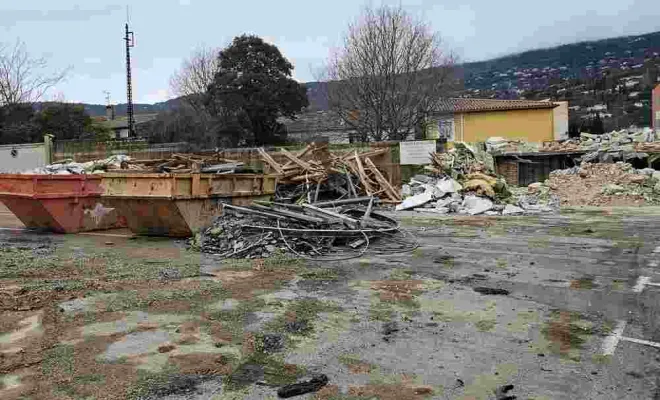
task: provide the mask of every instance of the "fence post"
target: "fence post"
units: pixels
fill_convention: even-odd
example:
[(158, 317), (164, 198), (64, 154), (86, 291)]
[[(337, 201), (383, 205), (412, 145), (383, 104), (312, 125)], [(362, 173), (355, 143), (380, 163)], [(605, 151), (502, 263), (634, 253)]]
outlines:
[(53, 135), (49, 134), (45, 134), (44, 137), (44, 148), (45, 164), (48, 165), (52, 164), (53, 160)]

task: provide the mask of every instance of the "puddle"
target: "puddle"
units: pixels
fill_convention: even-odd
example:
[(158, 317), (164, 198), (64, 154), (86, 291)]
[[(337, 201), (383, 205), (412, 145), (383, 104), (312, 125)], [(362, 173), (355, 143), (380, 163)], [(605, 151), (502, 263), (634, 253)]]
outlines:
[(124, 358), (130, 358), (144, 354), (157, 352), (160, 345), (169, 341), (169, 336), (167, 332), (161, 331), (148, 331), (144, 332), (138, 332), (132, 333), (126, 336), (121, 340), (109, 345), (105, 353), (98, 360), (111, 363), (117, 362)]
[(91, 324), (81, 328), (83, 336), (107, 336), (118, 333), (127, 333), (135, 330), (140, 327), (157, 326), (169, 331), (177, 328), (181, 323), (195, 319), (194, 316), (171, 314), (150, 314), (140, 311), (128, 312), (123, 319), (115, 321)]

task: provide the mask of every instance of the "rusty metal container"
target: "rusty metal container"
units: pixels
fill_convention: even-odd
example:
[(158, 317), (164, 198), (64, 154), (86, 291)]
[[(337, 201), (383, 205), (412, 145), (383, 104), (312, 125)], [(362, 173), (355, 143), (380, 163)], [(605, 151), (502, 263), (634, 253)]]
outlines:
[(130, 173), (108, 173), (103, 175), (103, 199), (105, 204), (118, 210), (120, 214), (126, 217), (128, 228), (135, 234), (156, 236), (189, 237), (197, 230), (210, 224), (215, 216), (221, 215), (223, 202), (238, 205), (250, 205), (254, 199), (264, 199), (274, 195), (277, 181), (274, 175), (248, 174), (204, 174), (198, 173), (180, 174)]
[(40, 229), (61, 233), (68, 233), (126, 227), (126, 220), (121, 217), (117, 210), (105, 206), (102, 202), (101, 197), (103, 190), (101, 184), (102, 180), (100, 175), (64, 175), (0, 174), (0, 199), (6, 206), (27, 228)]

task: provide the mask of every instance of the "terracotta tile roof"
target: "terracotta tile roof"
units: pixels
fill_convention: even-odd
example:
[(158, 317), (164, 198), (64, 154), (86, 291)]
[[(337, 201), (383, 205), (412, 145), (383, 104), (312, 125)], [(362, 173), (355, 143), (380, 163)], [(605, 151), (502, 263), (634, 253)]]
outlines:
[(525, 100), (508, 100), (486, 99), (462, 98), (450, 98), (441, 100), (441, 113), (465, 113), (472, 112), (495, 111), (517, 110), (524, 109), (546, 109), (556, 107), (556, 104), (549, 102)]

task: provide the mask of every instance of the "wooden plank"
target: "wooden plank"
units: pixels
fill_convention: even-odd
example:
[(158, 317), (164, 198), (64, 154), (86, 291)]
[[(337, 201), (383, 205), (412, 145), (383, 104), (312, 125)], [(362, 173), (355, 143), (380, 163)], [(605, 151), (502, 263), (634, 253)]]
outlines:
[(259, 148), (258, 150), (263, 160), (267, 163), (279, 174), (283, 174), (284, 172), (280, 164), (277, 163), (263, 148)]
[[(295, 156), (300, 159), (307, 155), (307, 153), (314, 150), (314, 143), (310, 143), (312, 144), (309, 144), (301, 151)], [(283, 168), (285, 169), (293, 165), (293, 161), (288, 161), (284, 166)]]
[(371, 159), (367, 157), (364, 162), (369, 166), (377, 181), (386, 191), (391, 199), (399, 201), (401, 200), (398, 193), (390, 184), (387, 180), (382, 174), (371, 160)]
[(319, 172), (321, 173), (317, 173), (304, 175), (297, 176), (290, 179), (288, 179), (292, 182), (302, 182), (307, 180), (314, 181), (321, 180), (325, 177), (325, 173)]
[(368, 196), (372, 195), (374, 191), (371, 186), (369, 180), (358, 155), (357, 151), (355, 151), (354, 156), (357, 166), (357, 171), (360, 178), (365, 188), (365, 190)]
[(284, 156), (297, 165), (306, 170), (310, 170), (312, 169), (312, 165), (298, 158), (285, 149), (281, 147), (281, 151)]

